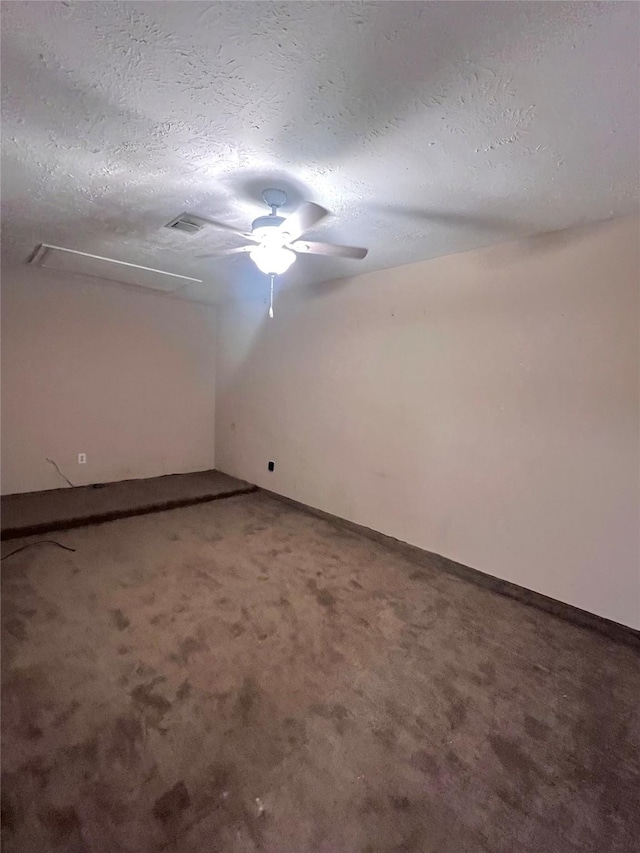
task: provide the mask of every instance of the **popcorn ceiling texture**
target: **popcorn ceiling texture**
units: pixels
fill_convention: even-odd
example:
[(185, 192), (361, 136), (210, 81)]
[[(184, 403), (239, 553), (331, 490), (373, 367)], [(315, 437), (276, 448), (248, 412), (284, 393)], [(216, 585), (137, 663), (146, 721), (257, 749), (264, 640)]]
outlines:
[(3, 123), (3, 263), (21, 264), (37, 242), (44, 241), (206, 279), (182, 295), (212, 302), (231, 295), (263, 294), (264, 280), (245, 256), (204, 261), (196, 254), (238, 245), (240, 237), (209, 229), (194, 238), (161, 227), (184, 209), (246, 227), (260, 211), (260, 190), (271, 184), (288, 190), (292, 208), (303, 198), (314, 199), (336, 214), (314, 237), (369, 246), (370, 254), (363, 263), (327, 258), (301, 257), (283, 283), (302, 285), (447, 254), (519, 237), (632, 213), (638, 205), (638, 6), (628, 3), (197, 3), (32, 2), (3, 4), (2, 61)]

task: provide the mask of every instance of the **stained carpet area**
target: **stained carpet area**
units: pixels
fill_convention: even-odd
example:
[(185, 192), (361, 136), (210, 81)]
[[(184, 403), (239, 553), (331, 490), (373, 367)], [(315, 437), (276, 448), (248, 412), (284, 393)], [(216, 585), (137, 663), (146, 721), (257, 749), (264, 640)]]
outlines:
[(4, 851), (202, 851), (290, 853), (382, 853), (387, 851), (525, 853), (630, 853), (640, 834), (639, 656), (635, 650), (439, 571), (417, 566), (393, 550), (260, 493), (56, 534), (75, 554), (47, 546), (26, 550), (3, 563), (3, 739), (2, 830)]

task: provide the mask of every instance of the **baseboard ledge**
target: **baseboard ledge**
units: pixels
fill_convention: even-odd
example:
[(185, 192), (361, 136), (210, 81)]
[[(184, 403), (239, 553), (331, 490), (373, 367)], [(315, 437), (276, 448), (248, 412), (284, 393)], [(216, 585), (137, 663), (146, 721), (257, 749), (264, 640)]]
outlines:
[(63, 519), (26, 526), (2, 529), (0, 536), (2, 541), (36, 535), (105, 523), (127, 518), (166, 511), (253, 493), (259, 490), (257, 486), (249, 486), (244, 488), (223, 492), (165, 501), (132, 508), (111, 511), (67, 519)]

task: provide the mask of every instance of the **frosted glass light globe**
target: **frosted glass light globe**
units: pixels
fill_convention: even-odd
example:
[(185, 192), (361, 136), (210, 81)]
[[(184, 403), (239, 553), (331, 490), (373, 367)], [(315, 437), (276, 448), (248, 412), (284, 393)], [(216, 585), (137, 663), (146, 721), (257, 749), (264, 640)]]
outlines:
[(250, 257), (259, 269), (266, 274), (280, 275), (287, 271), (291, 265), (296, 259), (296, 254), (292, 251), (281, 246), (277, 246), (259, 245), (250, 252)]

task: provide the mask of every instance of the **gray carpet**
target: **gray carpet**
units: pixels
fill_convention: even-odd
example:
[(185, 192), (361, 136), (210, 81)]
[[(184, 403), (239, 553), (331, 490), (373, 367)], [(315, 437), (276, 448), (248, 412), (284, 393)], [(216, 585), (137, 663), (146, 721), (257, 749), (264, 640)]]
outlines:
[[(640, 658), (635, 650), (429, 567), (418, 567), (401, 554), (260, 493), (59, 533), (55, 538), (76, 549), (75, 554), (46, 545), (19, 553), (3, 563), (3, 742), (2, 830), (4, 851), (128, 851), (317, 853), (464, 853), (631, 853), (640, 835), (640, 723)], [(3, 553), (23, 543), (18, 540), (4, 545)]]

